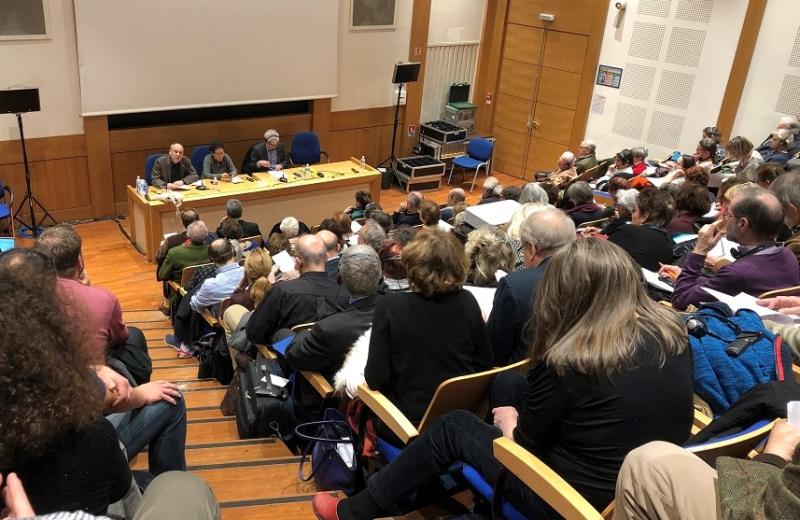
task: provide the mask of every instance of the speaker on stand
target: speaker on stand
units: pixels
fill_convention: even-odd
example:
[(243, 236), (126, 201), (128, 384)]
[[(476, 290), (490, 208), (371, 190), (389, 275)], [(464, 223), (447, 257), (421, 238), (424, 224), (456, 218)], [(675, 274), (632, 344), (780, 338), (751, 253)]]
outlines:
[[(36, 112), (40, 111), (39, 88), (17, 88), (13, 89), (0, 90), (0, 114), (15, 114), (18, 122), (25, 174), (26, 192), (16, 212), (14, 212), (13, 219), (21, 225), (20, 234), (27, 234), (24, 230), (28, 230), (33, 238), (37, 238), (40, 233), (41, 226), (48, 218), (55, 224), (59, 224), (56, 220), (33, 194), (31, 186), (31, 176), (25, 142), (22, 117), (22, 113)], [(25, 222), (25, 217), (22, 213), (27, 203), (29, 213), (29, 221)], [(41, 220), (37, 221), (35, 213), (37, 207), (42, 216)]]
[[(399, 63), (395, 64), (392, 82), (397, 86), (397, 96), (395, 108), (392, 139), (390, 156), (381, 162), (378, 166), (378, 168), (385, 166), (390, 180), (393, 176), (400, 187), (400, 181), (397, 175), (397, 159), (395, 154), (397, 131), (399, 120), (399, 111), (403, 86), (407, 83), (417, 82), (421, 63), (415, 62), (411, 63)], [(387, 183), (382, 178), (382, 188)]]

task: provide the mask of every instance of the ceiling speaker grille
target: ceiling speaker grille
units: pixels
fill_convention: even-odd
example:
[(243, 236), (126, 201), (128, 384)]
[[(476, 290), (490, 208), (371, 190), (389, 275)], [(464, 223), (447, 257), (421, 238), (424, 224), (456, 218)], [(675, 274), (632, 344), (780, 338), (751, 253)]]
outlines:
[(670, 149), (678, 149), (684, 123), (684, 117), (677, 115), (654, 110), (646, 142), (660, 145)]
[(785, 74), (776, 106), (776, 112), (795, 115), (800, 112), (800, 76), (788, 74)]
[(620, 94), (626, 97), (647, 101), (649, 100), (657, 68), (632, 63), (628, 63), (625, 68), (623, 78)]
[(668, 17), (671, 10), (672, 0), (640, 0), (638, 5), (637, 14), (664, 17)]
[(789, 65), (793, 67), (800, 67), (800, 26), (798, 28), (792, 49), (789, 61)]
[(647, 111), (646, 108), (625, 103), (618, 103), (612, 130), (615, 134), (627, 137), (636, 140), (641, 140), (645, 120)]
[(681, 0), (678, 5), (678, 8), (676, 14), (676, 19), (686, 21), (704, 23), (709, 23), (714, 5), (714, 0)]
[(661, 76), (656, 101), (657, 103), (679, 109), (687, 109), (690, 101), (695, 75), (668, 70), (664, 70)]
[(646, 23), (637, 21), (634, 25), (634, 27), (629, 49), (629, 56), (644, 58), (654, 60), (658, 60), (660, 55), (666, 28), (664, 25)]
[(670, 37), (665, 62), (673, 64), (697, 67), (701, 56), (706, 35), (706, 31), (682, 28), (680, 27), (673, 27)]

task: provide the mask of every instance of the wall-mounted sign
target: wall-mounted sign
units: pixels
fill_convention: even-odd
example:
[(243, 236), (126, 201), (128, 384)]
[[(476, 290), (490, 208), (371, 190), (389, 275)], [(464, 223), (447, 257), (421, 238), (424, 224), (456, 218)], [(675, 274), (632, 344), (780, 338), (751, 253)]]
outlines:
[(599, 65), (596, 81), (596, 85), (600, 85), (615, 88), (620, 88), (623, 69), (618, 67), (614, 67), (605, 65)]

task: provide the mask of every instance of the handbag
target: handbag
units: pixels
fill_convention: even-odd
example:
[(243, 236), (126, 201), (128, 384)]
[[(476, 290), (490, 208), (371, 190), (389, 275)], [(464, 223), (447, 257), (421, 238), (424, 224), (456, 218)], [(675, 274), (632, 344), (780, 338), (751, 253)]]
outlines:
[[(300, 424), (294, 429), (297, 436), (309, 441), (303, 452), (299, 467), (299, 479), (307, 482), (313, 478), (319, 490), (325, 491), (342, 490), (349, 496), (356, 492), (358, 485), (358, 460), (354, 444), (354, 435), (345, 418), (338, 410), (329, 408), (324, 413), (323, 420)], [(304, 466), (310, 454), (312, 470), (308, 477), (304, 477)]]

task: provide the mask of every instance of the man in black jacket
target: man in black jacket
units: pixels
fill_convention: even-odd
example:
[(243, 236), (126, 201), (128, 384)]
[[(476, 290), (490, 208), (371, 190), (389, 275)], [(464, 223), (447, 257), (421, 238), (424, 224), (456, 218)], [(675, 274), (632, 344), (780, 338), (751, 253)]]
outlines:
[(266, 295), (253, 313), (246, 327), (246, 336), (252, 344), (269, 344), (274, 342), (273, 335), (280, 329), (289, 328), (304, 323), (315, 322), (344, 308), (348, 303), (349, 296), (346, 290), (329, 278), (325, 272), (326, 256), (326, 245), (318, 236), (309, 234), (299, 238), (296, 245), (295, 268), (301, 274), (297, 279), (277, 282)]
[(494, 355), (494, 364), (499, 367), (527, 358), (529, 348), (524, 326), (531, 316), (533, 301), (537, 288), (545, 269), (548, 258), (574, 241), (576, 236), (575, 226), (571, 219), (559, 210), (547, 210), (530, 214), (521, 226), (520, 233), (523, 250), (525, 269), (511, 273), (501, 279), (496, 290), (492, 310), (487, 323), (487, 328)]
[(258, 225), (258, 223), (246, 221), (242, 219), (243, 211), (243, 204), (237, 199), (229, 199), (226, 203), (226, 217), (223, 218), (215, 232), (218, 237), (222, 237), (222, 225), (225, 220), (230, 219), (238, 220), (242, 228), (243, 237), (252, 237), (257, 235), (261, 235), (261, 231)]
[[(382, 274), (381, 264), (378, 254), (368, 245), (358, 245), (349, 248), (342, 254), (339, 268), (342, 286), (350, 293), (350, 303), (346, 310), (317, 321), (312, 328), (298, 333), (286, 351), (286, 361), (294, 370), (305, 370), (318, 371), (331, 383), (335, 374), (341, 367), (351, 347), (360, 336), (371, 327), (374, 309), (377, 297), (376, 293)], [(298, 377), (293, 395), (296, 412), (304, 411), (309, 415), (314, 413), (322, 402), (318, 395), (303, 378)]]
[(243, 173), (264, 172), (272, 170), (278, 171), (289, 166), (290, 161), (289, 157), (286, 153), (284, 145), (279, 142), (280, 137), (277, 131), (273, 129), (268, 129), (264, 135), (264, 141), (256, 144), (251, 147), (243, 163), (242, 169)]

